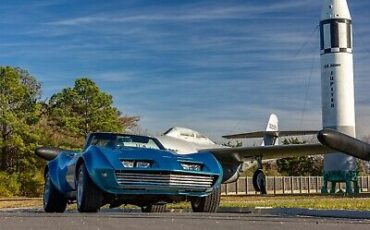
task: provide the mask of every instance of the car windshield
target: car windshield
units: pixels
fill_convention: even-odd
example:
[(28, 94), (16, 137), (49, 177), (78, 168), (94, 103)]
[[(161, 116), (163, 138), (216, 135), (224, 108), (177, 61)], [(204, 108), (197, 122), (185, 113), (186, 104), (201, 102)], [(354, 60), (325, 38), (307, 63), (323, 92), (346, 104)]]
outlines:
[(139, 148), (160, 149), (164, 149), (162, 145), (156, 139), (144, 136), (128, 135), (123, 134), (103, 133), (93, 133), (89, 138), (88, 142), (86, 146), (94, 145), (96, 146), (109, 148), (113, 148), (134, 147)]

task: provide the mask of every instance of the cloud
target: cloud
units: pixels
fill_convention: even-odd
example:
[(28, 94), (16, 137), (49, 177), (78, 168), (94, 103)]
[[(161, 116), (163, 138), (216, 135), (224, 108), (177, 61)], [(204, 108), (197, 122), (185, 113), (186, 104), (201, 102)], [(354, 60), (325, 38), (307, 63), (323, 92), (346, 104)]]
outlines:
[(281, 11), (285, 11), (315, 5), (310, 1), (289, 1), (279, 2), (273, 1), (272, 3), (259, 5), (255, 4), (244, 5), (221, 4), (211, 5), (207, 2), (206, 4), (191, 4), (173, 8), (156, 6), (147, 10), (141, 8), (139, 12), (131, 12), (127, 15), (123, 15), (122, 11), (114, 15), (110, 14), (99, 13), (95, 15), (71, 18), (50, 22), (51, 25), (74, 26), (90, 24), (109, 23), (150, 22), (148, 23), (158, 22), (162, 23), (166, 21), (174, 22), (175, 21), (191, 21), (214, 20), (237, 19), (242, 19), (255, 18), (262, 14)]

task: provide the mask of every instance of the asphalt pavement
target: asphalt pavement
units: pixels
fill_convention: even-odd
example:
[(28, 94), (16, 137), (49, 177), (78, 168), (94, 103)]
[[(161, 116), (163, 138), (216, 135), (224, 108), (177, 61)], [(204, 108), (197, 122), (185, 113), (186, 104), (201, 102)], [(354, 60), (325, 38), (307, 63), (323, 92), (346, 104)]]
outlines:
[(197, 229), (226, 230), (236, 229), (271, 230), (279, 229), (290, 230), (310, 230), (314, 229), (337, 230), (348, 230), (352, 229), (361, 230), (363, 229), (370, 230), (370, 220), (359, 219), (315, 217), (289, 216), (285, 216), (261, 214), (258, 215), (250, 213), (193, 213), (189, 212), (179, 213), (154, 213), (148, 214), (137, 212), (132, 212), (112, 210), (105, 210), (99, 213), (87, 214), (81, 214), (74, 211), (71, 211), (60, 214), (48, 214), (38, 209), (18, 209), (14, 210), (0, 211), (0, 230), (22, 229), (33, 230), (52, 229), (75, 230), (132, 229), (167, 230), (165, 229), (178, 230), (189, 229), (193, 230)]

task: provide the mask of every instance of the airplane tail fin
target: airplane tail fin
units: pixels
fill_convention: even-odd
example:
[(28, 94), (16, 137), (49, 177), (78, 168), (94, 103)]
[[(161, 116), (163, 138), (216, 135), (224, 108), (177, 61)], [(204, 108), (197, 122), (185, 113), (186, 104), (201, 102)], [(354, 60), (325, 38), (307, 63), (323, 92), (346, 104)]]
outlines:
[(228, 135), (224, 135), (223, 138), (230, 139), (242, 139), (259, 138), (263, 138), (262, 146), (274, 145), (278, 145), (278, 139), (279, 137), (290, 136), (295, 136), (316, 135), (320, 131), (316, 130), (282, 130), (284, 131), (279, 130), (278, 125), (278, 119), (277, 115), (273, 114), (271, 114), (265, 131), (261, 131), (242, 133)]
[(272, 113), (269, 118), (266, 128), (266, 132), (263, 136), (263, 140), (261, 146), (276, 145), (278, 144), (278, 138), (277, 136), (270, 133), (268, 132), (277, 132), (278, 130), (278, 119), (277, 115)]

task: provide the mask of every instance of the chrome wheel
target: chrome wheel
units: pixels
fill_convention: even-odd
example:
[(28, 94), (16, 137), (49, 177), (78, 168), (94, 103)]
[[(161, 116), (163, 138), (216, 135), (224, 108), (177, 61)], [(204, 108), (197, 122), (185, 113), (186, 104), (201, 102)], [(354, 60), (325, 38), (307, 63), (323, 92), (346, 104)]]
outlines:
[(48, 203), (49, 198), (50, 200), (50, 178), (48, 174), (46, 174), (45, 179), (44, 191), (43, 196), (43, 202), (44, 208)]
[(83, 192), (84, 174), (82, 168), (79, 169), (79, 170), (77, 186), (77, 203), (80, 207), (81, 205), (81, 204), (83, 197)]
[(87, 170), (84, 164), (81, 164), (77, 171), (78, 174), (76, 180), (77, 178), (76, 192), (77, 208), (79, 212), (97, 212), (100, 208), (102, 204), (103, 200), (103, 196), (102, 192), (94, 183), (91, 179)]

